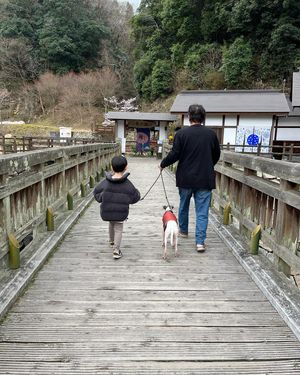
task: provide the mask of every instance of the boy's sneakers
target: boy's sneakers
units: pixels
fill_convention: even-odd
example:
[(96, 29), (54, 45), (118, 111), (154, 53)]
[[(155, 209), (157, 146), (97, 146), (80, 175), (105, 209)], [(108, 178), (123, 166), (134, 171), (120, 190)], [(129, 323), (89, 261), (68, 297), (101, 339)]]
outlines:
[(114, 259), (118, 259), (122, 257), (122, 253), (120, 249), (115, 249), (113, 253), (113, 257)]
[(205, 244), (197, 244), (196, 247), (197, 252), (205, 252), (206, 249)]
[(114, 245), (114, 242), (113, 241), (109, 241), (110, 248), (111, 247), (115, 246)]

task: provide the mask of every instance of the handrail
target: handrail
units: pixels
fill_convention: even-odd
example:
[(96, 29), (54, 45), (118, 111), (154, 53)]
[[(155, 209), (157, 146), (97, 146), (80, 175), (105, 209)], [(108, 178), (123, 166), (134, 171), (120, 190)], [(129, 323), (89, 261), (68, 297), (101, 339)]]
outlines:
[(83, 187), (94, 185), (93, 181), (98, 179), (109, 168), (112, 157), (120, 153), (120, 145), (116, 143), (94, 143), (89, 144), (30, 151), (29, 152), (4, 155), (0, 157), (0, 260), (7, 254), (8, 250), (7, 236), (12, 232), (18, 241), (22, 241), (28, 235), (35, 238), (39, 230), (45, 230), (46, 210), (51, 207), (55, 214), (64, 209), (69, 198), (76, 200)]
[[(261, 227), (260, 254), (264, 255), (275, 264), (276, 268), (284, 273), (290, 278), (294, 280), (296, 285), (300, 288), (300, 204), (300, 164), (287, 161), (276, 160), (260, 156), (223, 150), (219, 161), (215, 167), (216, 177), (216, 188), (213, 192), (212, 205), (223, 217), (226, 208), (230, 207), (231, 227), (249, 242), (256, 227)], [(164, 157), (170, 151), (171, 145), (164, 145)]]
[(91, 138), (84, 137), (80, 138), (76, 137), (68, 137), (70, 138), (62, 137), (42, 137), (38, 136), (28, 137), (16, 137), (18, 136), (8, 138), (4, 136), (0, 136), (0, 154), (8, 154), (20, 152), (30, 151), (48, 148), (61, 147), (94, 143), (98, 143), (102, 141), (97, 137), (89, 137)]
[[(284, 159), (290, 161), (297, 161), (298, 156), (300, 162), (300, 145), (296, 145), (292, 143), (288, 144), (278, 145), (263, 145), (259, 144), (255, 146), (242, 144), (243, 145), (236, 144), (232, 144), (228, 143), (226, 144), (221, 144), (220, 146), (221, 150), (231, 151), (235, 153), (248, 154), (269, 158), (280, 160)], [(164, 145), (165, 150), (170, 150), (172, 146), (171, 144), (165, 142)]]

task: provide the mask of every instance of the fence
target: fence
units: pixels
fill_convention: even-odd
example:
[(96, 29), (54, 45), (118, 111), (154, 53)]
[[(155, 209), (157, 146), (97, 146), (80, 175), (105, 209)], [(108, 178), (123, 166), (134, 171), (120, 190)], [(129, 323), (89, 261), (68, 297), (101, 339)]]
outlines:
[(0, 154), (8, 154), (20, 152), (31, 151), (48, 148), (62, 147), (69, 146), (88, 144), (95, 143), (99, 143), (99, 138), (62, 138), (40, 137), (14, 137), (8, 138), (4, 136), (0, 136)]
[(90, 180), (100, 176), (101, 172), (109, 166), (112, 156), (120, 152), (120, 146), (116, 144), (94, 144), (56, 148), (29, 152), (25, 154), (3, 155), (0, 159), (0, 259), (7, 254), (7, 235), (11, 233), (20, 241), (30, 234), (34, 238), (39, 228), (45, 228), (46, 211), (49, 206), (56, 211), (66, 206), (67, 194), (72, 198), (85, 188)]
[[(223, 216), (225, 207), (230, 209), (231, 224), (232, 228), (238, 231), (245, 239), (250, 240), (253, 231), (259, 224), (261, 227), (260, 253), (265, 255), (275, 264), (277, 268), (289, 277), (293, 277), (296, 284), (300, 285), (300, 164), (269, 159), (259, 156), (244, 154), (223, 150), (219, 163), (215, 166), (216, 176), (216, 189), (213, 193), (213, 206)], [(164, 156), (171, 148), (167, 144), (164, 148)]]
[(224, 150), (236, 152), (253, 154), (259, 156), (269, 157), (280, 160), (285, 159), (291, 161), (296, 160), (300, 160), (300, 147), (299, 142), (292, 143), (290, 142), (274, 142), (272, 145), (266, 146), (259, 144), (256, 146), (248, 145), (242, 144), (244, 145), (233, 145), (229, 143), (220, 145), (221, 149)]

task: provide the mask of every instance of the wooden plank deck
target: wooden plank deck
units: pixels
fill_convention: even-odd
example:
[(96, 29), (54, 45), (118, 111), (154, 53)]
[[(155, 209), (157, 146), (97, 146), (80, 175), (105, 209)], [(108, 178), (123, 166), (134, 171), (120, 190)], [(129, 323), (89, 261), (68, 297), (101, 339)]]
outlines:
[[(180, 239), (178, 259), (171, 252), (168, 262), (162, 260), (161, 233), (161, 220), (164, 197), (160, 182), (142, 203), (132, 206), (128, 222), (126, 223), (122, 249), (124, 257), (117, 261), (113, 259), (107, 240), (107, 224), (99, 220), (99, 205), (94, 203), (74, 227), (22, 297), (18, 301), (0, 327), (0, 374), (87, 374), (300, 374), (300, 344), (293, 334), (213, 230), (209, 228), (207, 253), (196, 254), (192, 233), (189, 239)], [(158, 174), (157, 161), (150, 159), (130, 159), (131, 179), (144, 194)], [(165, 174), (165, 181), (170, 201), (178, 208), (178, 195), (173, 179)], [(191, 229), (195, 225), (192, 218)]]

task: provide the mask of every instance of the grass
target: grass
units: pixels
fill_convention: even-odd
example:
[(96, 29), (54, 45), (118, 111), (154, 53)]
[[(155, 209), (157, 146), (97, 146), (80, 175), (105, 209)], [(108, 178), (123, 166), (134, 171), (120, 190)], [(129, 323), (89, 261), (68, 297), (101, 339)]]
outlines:
[[(59, 127), (47, 121), (42, 121), (36, 123), (28, 124), (24, 124), (0, 125), (0, 135), (4, 135), (11, 134), (12, 136), (21, 137), (25, 136), (26, 137), (49, 137), (50, 133), (57, 132), (59, 133)], [(86, 128), (85, 130), (77, 129), (72, 129), (78, 133), (83, 133), (83, 137), (85, 136), (84, 133), (87, 133)]]
[(5, 134), (10, 134), (13, 136), (21, 137), (24, 136), (30, 137), (31, 136), (41, 136), (48, 137), (50, 136), (50, 132), (58, 132), (59, 128), (56, 126), (43, 123), (35, 123), (33, 124), (18, 124), (4, 125), (0, 125), (0, 134), (7, 135)]

